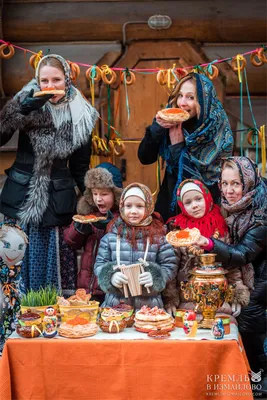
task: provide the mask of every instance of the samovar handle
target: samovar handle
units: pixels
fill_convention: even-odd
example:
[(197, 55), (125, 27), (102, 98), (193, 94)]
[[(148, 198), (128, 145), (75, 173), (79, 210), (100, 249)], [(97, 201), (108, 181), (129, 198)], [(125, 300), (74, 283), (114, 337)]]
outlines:
[(233, 301), (236, 285), (237, 284), (229, 284), (227, 289), (226, 291), (225, 302), (231, 303)]

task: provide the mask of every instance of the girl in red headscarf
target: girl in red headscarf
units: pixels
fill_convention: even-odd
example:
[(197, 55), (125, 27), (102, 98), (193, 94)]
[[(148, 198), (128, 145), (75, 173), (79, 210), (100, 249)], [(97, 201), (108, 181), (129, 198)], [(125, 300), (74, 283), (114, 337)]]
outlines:
[[(228, 228), (218, 205), (214, 204), (211, 194), (207, 187), (200, 181), (191, 179), (187, 179), (182, 182), (178, 188), (177, 193), (177, 203), (181, 210), (181, 214), (171, 218), (166, 222), (171, 230), (193, 228), (198, 228), (202, 236), (218, 238), (226, 242), (228, 239)], [(192, 299), (186, 300), (181, 290), (179, 290), (181, 281), (188, 280), (191, 270), (199, 263), (198, 256), (205, 251), (199, 247), (194, 246), (180, 247), (176, 249), (180, 259), (180, 264), (176, 279), (170, 282), (163, 293), (164, 305), (168, 312), (174, 314), (178, 306), (182, 309), (193, 309), (194, 305)], [(241, 312), (241, 306), (247, 305), (249, 301), (249, 289), (243, 284), (241, 271), (236, 269), (227, 274), (228, 282), (237, 284), (232, 304), (224, 303), (223, 307), (217, 311), (221, 313), (232, 314), (234, 318)]]

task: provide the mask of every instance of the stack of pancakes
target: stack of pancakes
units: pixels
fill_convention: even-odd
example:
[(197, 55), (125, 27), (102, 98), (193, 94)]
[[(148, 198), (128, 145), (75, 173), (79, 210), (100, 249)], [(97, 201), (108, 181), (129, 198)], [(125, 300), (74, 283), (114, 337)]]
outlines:
[(140, 311), (136, 312), (135, 317), (135, 325), (136, 330), (147, 333), (153, 330), (162, 330), (169, 331), (174, 328), (174, 321), (172, 317), (166, 312), (164, 310), (157, 307), (151, 308), (143, 306)]

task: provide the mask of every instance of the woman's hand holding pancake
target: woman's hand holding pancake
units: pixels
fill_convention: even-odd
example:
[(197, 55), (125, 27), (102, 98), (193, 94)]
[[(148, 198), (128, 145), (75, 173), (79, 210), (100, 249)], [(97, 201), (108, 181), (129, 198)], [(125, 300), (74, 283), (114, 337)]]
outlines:
[(177, 122), (171, 121), (167, 121), (161, 118), (157, 112), (156, 117), (156, 122), (161, 126), (164, 128), (168, 129), (173, 127), (177, 125)]
[(39, 109), (44, 106), (44, 105), (49, 99), (53, 97), (53, 94), (47, 94), (41, 97), (33, 97), (34, 89), (32, 89), (29, 93), (27, 97), (24, 98), (20, 105), (21, 109), (21, 114), (26, 115), (27, 115), (31, 112)]
[(209, 240), (205, 237), (201, 235), (199, 239), (192, 244), (195, 245), (196, 245), (200, 247), (204, 247), (208, 245), (209, 244)]

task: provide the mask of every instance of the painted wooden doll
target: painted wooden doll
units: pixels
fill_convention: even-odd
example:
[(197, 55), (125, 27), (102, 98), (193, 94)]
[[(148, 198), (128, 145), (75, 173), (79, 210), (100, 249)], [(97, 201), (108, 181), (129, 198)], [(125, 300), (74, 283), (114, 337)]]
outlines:
[(57, 312), (52, 306), (48, 306), (45, 311), (45, 315), (43, 319), (43, 336), (46, 338), (53, 338), (57, 333), (57, 315), (56, 317)]
[(16, 317), (20, 310), (20, 282), (21, 278), (20, 275), (22, 259), (23, 259), (28, 241), (27, 235), (23, 231), (20, 226), (13, 223), (5, 222), (0, 223), (0, 354), (1, 356), (5, 341), (15, 329)]
[(193, 311), (187, 311), (184, 313), (183, 320), (183, 327), (185, 334), (189, 337), (195, 337), (197, 332), (198, 326), (196, 319), (196, 313)]
[(213, 337), (218, 340), (223, 339), (224, 335), (224, 328), (223, 324), (222, 319), (218, 318), (219, 319), (216, 319), (212, 326), (211, 331)]

